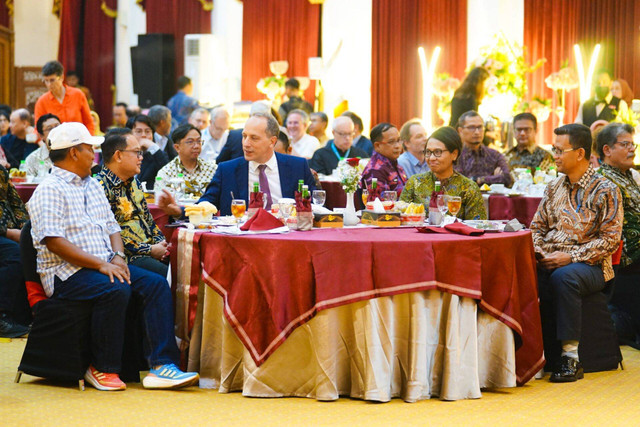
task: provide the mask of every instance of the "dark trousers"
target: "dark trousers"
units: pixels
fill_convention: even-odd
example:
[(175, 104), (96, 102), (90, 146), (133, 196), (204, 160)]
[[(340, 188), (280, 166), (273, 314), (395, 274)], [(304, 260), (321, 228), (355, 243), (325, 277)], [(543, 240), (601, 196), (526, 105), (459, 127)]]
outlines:
[(18, 243), (0, 235), (0, 313), (7, 313), (16, 321), (27, 326), (30, 322), (30, 310), (27, 298), (19, 247)]
[(136, 259), (130, 262), (130, 264), (158, 274), (166, 279), (168, 270), (168, 265), (152, 257), (148, 256), (143, 256)]
[(538, 265), (538, 288), (541, 305), (541, 319), (543, 323), (551, 321), (550, 316), (555, 316), (556, 322), (556, 339), (561, 341), (570, 340), (579, 341), (581, 336), (582, 312), (582, 301), (583, 297), (602, 290), (605, 285), (603, 273), (601, 267), (580, 263), (573, 263), (553, 270), (546, 270)]
[(134, 266), (130, 266), (131, 286), (116, 279), (111, 283), (108, 276), (91, 269), (81, 269), (65, 281), (55, 278), (54, 297), (71, 300), (91, 300), (94, 304), (92, 318), (92, 350), (94, 367), (101, 372), (120, 372), (126, 311), (131, 291), (142, 296), (144, 327), (144, 352), (150, 366), (179, 362), (179, 352), (174, 336), (173, 306), (171, 292), (166, 279), (156, 274)]

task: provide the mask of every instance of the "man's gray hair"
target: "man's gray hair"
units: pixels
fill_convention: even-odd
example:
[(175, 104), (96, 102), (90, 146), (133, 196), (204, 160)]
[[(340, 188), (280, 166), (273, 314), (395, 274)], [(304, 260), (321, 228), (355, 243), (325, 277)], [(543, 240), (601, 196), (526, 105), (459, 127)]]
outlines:
[(595, 143), (600, 160), (604, 160), (604, 146), (607, 145), (611, 147), (616, 143), (619, 136), (626, 133), (633, 135), (634, 133), (634, 128), (630, 125), (626, 123), (620, 123), (614, 122), (608, 124), (599, 130), (597, 134)]
[(197, 108), (192, 112), (190, 116), (191, 118), (195, 118), (196, 116), (197, 115), (203, 113), (207, 116), (211, 115), (210, 114), (209, 110), (208, 110), (205, 108), (200, 107), (198, 108)]
[(256, 101), (251, 105), (250, 112), (250, 116), (260, 113), (266, 114), (270, 114), (271, 108), (267, 102), (263, 101)]
[(20, 108), (20, 109), (15, 110), (14, 109), (13, 114), (17, 114), (20, 120), (23, 121), (27, 121), (31, 123), (31, 114), (28, 110), (24, 108)]
[(227, 110), (225, 106), (219, 105), (221, 106), (214, 107), (211, 112), (211, 119), (214, 120), (218, 117), (223, 115), (230, 116), (230, 114), (228, 110)]
[(355, 128), (355, 125), (353, 121), (350, 117), (346, 116), (339, 116), (334, 119), (332, 123), (332, 130), (334, 130), (335, 131), (338, 126), (345, 123), (351, 123), (354, 127)]
[(256, 113), (251, 116), (251, 118), (258, 117), (266, 119), (267, 125), (265, 131), (268, 137), (270, 138), (274, 136), (278, 137), (280, 130), (279, 124), (272, 114), (264, 113)]
[(300, 115), (303, 120), (304, 124), (308, 124), (310, 120), (309, 116), (306, 111), (299, 109), (294, 109), (288, 113), (287, 118), (291, 116), (292, 114), (296, 114)]
[(165, 106), (161, 105), (153, 105), (149, 110), (147, 115), (151, 121), (155, 128), (162, 121), (168, 120), (171, 110)]

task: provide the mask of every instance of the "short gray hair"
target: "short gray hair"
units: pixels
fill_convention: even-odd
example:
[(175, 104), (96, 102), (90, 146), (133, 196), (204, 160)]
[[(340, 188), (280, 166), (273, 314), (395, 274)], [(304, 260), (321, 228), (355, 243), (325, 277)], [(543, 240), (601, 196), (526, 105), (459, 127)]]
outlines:
[(203, 113), (207, 115), (205, 116), (210, 116), (210, 111), (204, 108), (200, 107), (198, 108), (197, 108), (191, 113), (190, 117), (193, 118), (198, 114)]
[(296, 114), (300, 115), (303, 120), (303, 121), (305, 124), (309, 123), (310, 119), (309, 116), (306, 111), (299, 109), (294, 109), (287, 114), (287, 120), (292, 114)]
[(155, 128), (162, 121), (168, 120), (171, 110), (165, 106), (161, 105), (153, 105), (149, 110), (147, 114)]
[(355, 125), (353, 121), (350, 117), (346, 116), (338, 116), (333, 120), (332, 125), (332, 130), (334, 130), (335, 131), (338, 126), (342, 124), (347, 122), (352, 124), (355, 130)]
[(265, 113), (254, 113), (250, 118), (256, 117), (263, 118), (267, 121), (267, 125), (265, 131), (269, 138), (274, 136), (278, 137), (280, 130), (279, 124), (275, 118), (271, 114)]
[(634, 131), (633, 127), (626, 123), (620, 123), (614, 122), (608, 124), (598, 131), (596, 138), (596, 146), (598, 154), (603, 161), (604, 159), (604, 146), (607, 145), (611, 147), (616, 143), (619, 136), (626, 133), (633, 135)]
[(214, 107), (211, 111), (211, 120), (215, 119), (219, 116), (224, 115), (230, 116), (230, 114), (226, 107), (222, 106), (216, 106), (218, 107)]

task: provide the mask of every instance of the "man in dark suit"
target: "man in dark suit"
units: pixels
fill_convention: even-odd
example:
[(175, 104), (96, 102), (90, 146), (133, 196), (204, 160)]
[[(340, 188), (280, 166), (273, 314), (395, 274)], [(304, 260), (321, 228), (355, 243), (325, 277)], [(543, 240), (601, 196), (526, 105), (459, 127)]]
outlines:
[[(298, 180), (302, 179), (309, 188), (309, 192), (315, 189), (314, 179), (306, 159), (281, 154), (274, 151), (279, 132), (279, 126), (273, 115), (262, 113), (256, 113), (249, 118), (244, 127), (242, 144), (244, 156), (219, 164), (215, 174), (205, 193), (199, 201), (207, 201), (219, 208), (221, 215), (231, 215), (231, 191), (235, 198), (242, 199), (248, 202), (250, 189), (255, 181), (259, 183), (261, 191), (267, 195), (267, 208), (273, 203), (277, 203), (279, 198), (284, 197), (293, 198), (298, 184)], [(166, 213), (173, 216), (182, 216), (182, 209), (175, 201), (172, 196), (167, 193), (159, 202), (160, 208)]]
[(368, 157), (366, 152), (352, 146), (354, 131), (354, 125), (352, 120), (345, 116), (341, 116), (334, 119), (332, 126), (332, 130), (334, 138), (328, 141), (326, 146), (316, 151), (310, 161), (310, 165), (316, 172), (326, 175), (331, 175), (334, 169), (336, 169), (340, 161), (347, 158), (355, 157), (364, 158)]
[(170, 137), (172, 119), (171, 121), (171, 110), (163, 105), (153, 105), (150, 109), (147, 115), (151, 121), (152, 124), (155, 129), (154, 137), (154, 141), (167, 155), (169, 161), (174, 159), (177, 155), (177, 151), (175, 149)]
[[(240, 157), (244, 156), (242, 144), (243, 137), (242, 136), (243, 129), (230, 130), (227, 141), (216, 159), (217, 164)], [(270, 114), (270, 106), (263, 101), (256, 101), (251, 106), (249, 115), (252, 116), (257, 113)]]

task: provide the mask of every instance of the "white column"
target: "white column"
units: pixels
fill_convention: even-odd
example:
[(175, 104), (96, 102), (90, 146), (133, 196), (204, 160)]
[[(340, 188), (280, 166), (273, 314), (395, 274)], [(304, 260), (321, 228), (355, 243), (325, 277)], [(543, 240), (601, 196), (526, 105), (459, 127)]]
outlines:
[(118, 3), (118, 16), (116, 20), (115, 41), (115, 66), (116, 102), (125, 102), (132, 105), (138, 105), (138, 97), (133, 91), (133, 83), (131, 61), (130, 48), (137, 45), (137, 35), (146, 33), (146, 13), (136, 4), (136, 0), (120, 0)]
[(521, 45), (523, 44), (524, 28), (524, 0), (468, 0), (467, 21), (467, 61), (472, 62), (477, 58), (482, 47), (489, 46), (494, 43), (494, 35), (502, 31), (508, 40), (514, 41)]
[(349, 109), (362, 118), (366, 134), (370, 126), (371, 99), (372, 25), (372, 0), (325, 0), (322, 7), (322, 55), (325, 66), (324, 76), (322, 82), (324, 89), (324, 109), (331, 122), (333, 115), (333, 110), (342, 100), (347, 100), (349, 104)]
[(212, 15), (212, 33), (216, 38), (218, 49), (215, 62), (218, 69), (216, 74), (219, 78), (217, 84), (221, 85), (221, 89), (215, 91), (217, 97), (221, 97), (213, 102), (217, 104), (224, 104), (230, 107), (235, 102), (241, 100), (242, 51), (243, 11), (243, 3), (237, 0), (215, 0)]
[(50, 60), (57, 60), (60, 26), (60, 21), (52, 12), (53, 0), (21, 0), (14, 2), (14, 28), (15, 52), (14, 63), (16, 67), (29, 66), (42, 66)]

